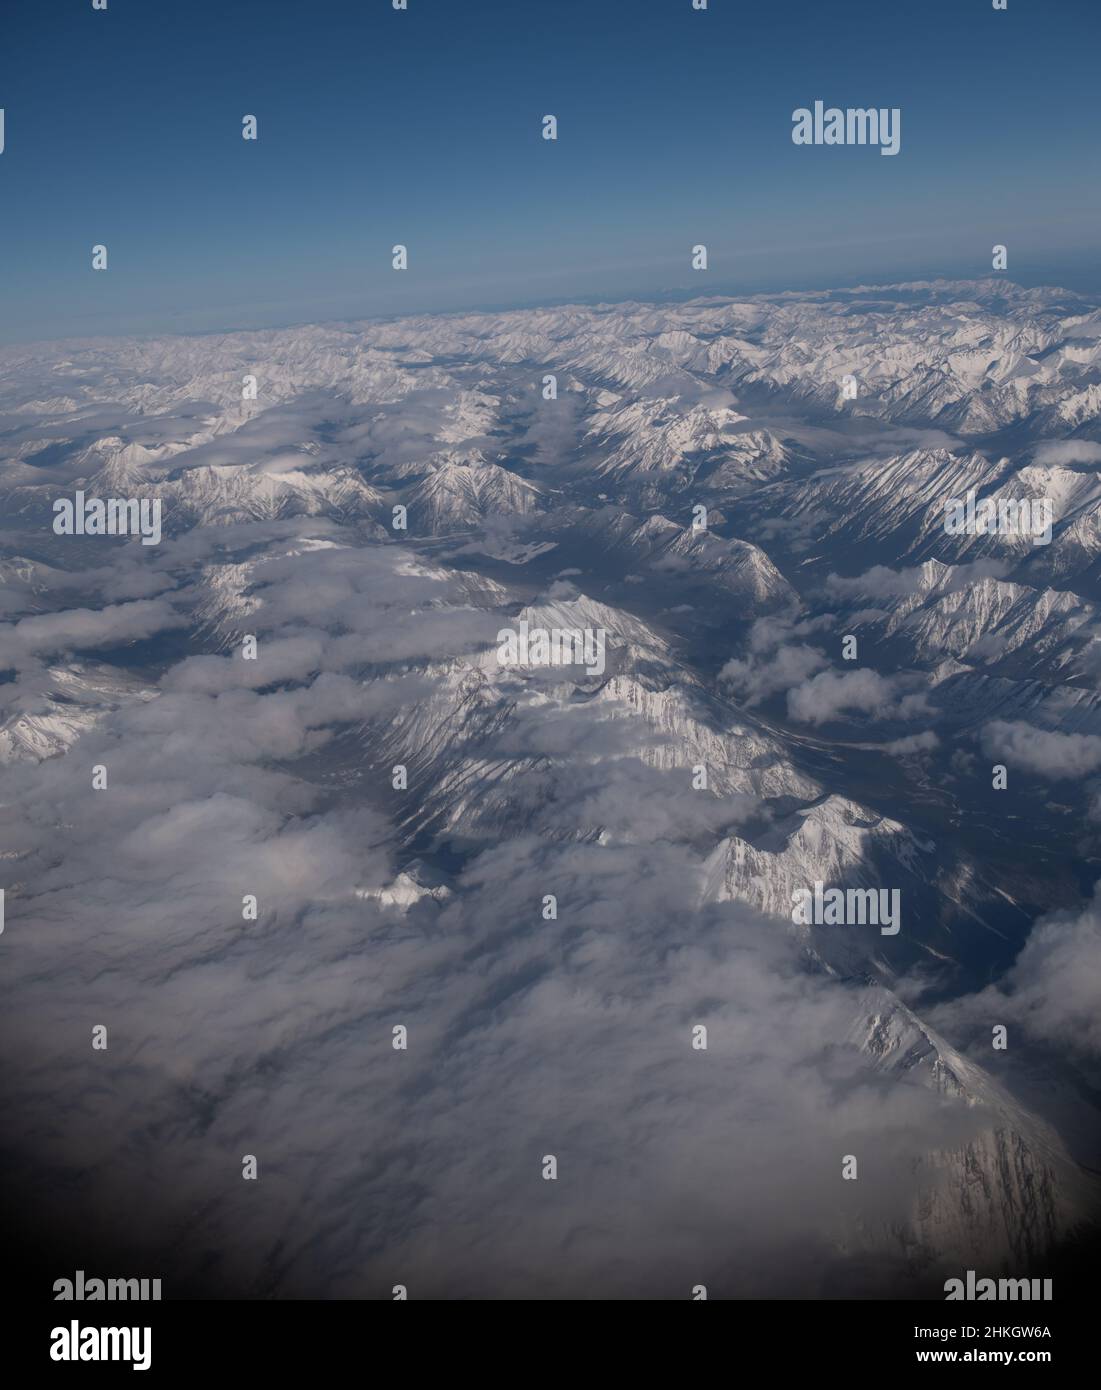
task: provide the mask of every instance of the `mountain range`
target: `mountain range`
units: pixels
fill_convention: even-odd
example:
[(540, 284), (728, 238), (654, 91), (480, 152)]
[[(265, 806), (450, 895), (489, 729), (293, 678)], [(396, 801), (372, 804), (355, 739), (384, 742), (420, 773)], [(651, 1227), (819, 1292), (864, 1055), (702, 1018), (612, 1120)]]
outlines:
[[(169, 1250), (179, 1284), (253, 1294), (364, 1295), (406, 1282), (438, 1296), (684, 1296), (699, 1281), (734, 1296), (925, 1293), (960, 1271), (1039, 1273), (1096, 1227), (1101, 1146), (1095, 1012), (1101, 925), (1094, 892), (1101, 852), (1101, 307), (1081, 295), (990, 280), (418, 317), (194, 337), (75, 341), (0, 349), (0, 754), (8, 830), (6, 951), (19, 994), (5, 1027), (30, 1061), (6, 1089), (22, 1127), (11, 1178), (32, 1209), (57, 1190), (58, 1228), (92, 1200), (106, 1222), (133, 1200), (146, 1217), (134, 1258)], [(164, 541), (54, 534), (52, 505), (75, 494), (161, 500)], [(815, 884), (901, 891), (902, 930), (794, 924), (792, 893)], [(502, 665), (498, 635), (519, 626), (605, 634), (605, 668)], [(1052, 536), (949, 533), (945, 505), (972, 492), (980, 498), (1049, 499)], [(270, 1173), (267, 1206), (246, 1209), (239, 1170), (245, 1152)], [(99, 1020), (118, 1038), (101, 1059), (76, 1034)], [(538, 1171), (546, 1153), (560, 1160), (553, 1198)]]

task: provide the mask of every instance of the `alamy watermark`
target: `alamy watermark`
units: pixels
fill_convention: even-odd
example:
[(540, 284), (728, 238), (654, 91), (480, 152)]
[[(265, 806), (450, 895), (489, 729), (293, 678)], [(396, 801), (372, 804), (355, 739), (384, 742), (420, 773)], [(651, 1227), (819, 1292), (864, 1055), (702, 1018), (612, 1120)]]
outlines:
[(151, 1327), (117, 1327), (81, 1326), (78, 1320), (72, 1319), (68, 1327), (58, 1326), (51, 1330), (50, 1358), (55, 1361), (99, 1362), (104, 1361), (130, 1361), (135, 1371), (149, 1370), (151, 1363)]
[(945, 1301), (988, 1301), (997, 1300), (1020, 1301), (1052, 1301), (1052, 1278), (979, 1278), (974, 1270), (967, 1270), (965, 1278), (950, 1278), (944, 1283)]
[(970, 489), (965, 498), (951, 497), (945, 502), (944, 530), (949, 535), (973, 535), (1002, 534), (1012, 536), (1030, 536), (1036, 545), (1048, 545), (1052, 540), (1053, 506), (1050, 497), (1017, 499), (1008, 497), (985, 498), (977, 502), (975, 489)]
[(521, 620), (517, 628), (502, 628), (497, 635), (497, 661), (503, 667), (585, 666), (590, 675), (599, 676), (605, 672), (606, 629), (600, 628), (552, 628), (530, 627), (527, 620)]
[(120, 1279), (91, 1277), (86, 1278), (84, 1270), (77, 1270), (73, 1279), (61, 1278), (53, 1283), (55, 1301), (98, 1301), (102, 1300), (159, 1301), (161, 1297), (161, 1278), (135, 1278)]
[(815, 100), (813, 109), (799, 108), (792, 112), (792, 142), (799, 145), (880, 145), (880, 155), (891, 156), (899, 153), (901, 146), (901, 108), (826, 108), (823, 101)]
[(791, 917), (793, 923), (801, 925), (878, 925), (882, 935), (896, 935), (900, 929), (900, 889), (853, 889), (827, 888), (821, 881), (816, 881), (812, 888), (804, 887), (793, 890), (791, 896), (793, 907)]
[(53, 503), (54, 518), (53, 531), (58, 535), (141, 535), (143, 545), (158, 545), (161, 539), (161, 500), (148, 498), (110, 499), (87, 498), (84, 492), (76, 491), (75, 499), (61, 498)]

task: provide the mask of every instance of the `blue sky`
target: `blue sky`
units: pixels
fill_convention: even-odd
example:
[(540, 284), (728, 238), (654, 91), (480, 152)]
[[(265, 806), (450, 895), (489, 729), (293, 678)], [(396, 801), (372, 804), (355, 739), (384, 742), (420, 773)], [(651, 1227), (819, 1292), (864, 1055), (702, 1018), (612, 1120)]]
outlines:
[[(5, 278), (0, 340), (108, 333), (198, 331), (379, 314), (585, 299), (784, 288), (925, 276), (987, 274), (994, 242), (1009, 246), (1011, 278), (1101, 289), (1096, 58), (1101, 22), (1097, 0), (1013, 0), (1003, 14), (985, 0), (713, 0), (702, 14), (684, 0), (417, 0), (402, 14), (387, 0), (111, 0), (105, 14), (85, 0), (6, 0), (0, 82), (7, 145), (0, 159), (0, 250)], [(832, 105), (901, 107), (902, 153), (890, 159), (869, 148), (801, 148), (791, 142), (791, 112), (819, 98)], [(690, 248), (708, 245), (710, 271), (691, 272)], [(410, 270), (392, 271), (390, 247), (409, 245)], [(109, 271), (91, 271), (92, 244), (109, 246)], [(259, 141), (241, 140), (243, 114), (259, 117)], [(543, 114), (559, 117), (559, 141), (541, 140)]]

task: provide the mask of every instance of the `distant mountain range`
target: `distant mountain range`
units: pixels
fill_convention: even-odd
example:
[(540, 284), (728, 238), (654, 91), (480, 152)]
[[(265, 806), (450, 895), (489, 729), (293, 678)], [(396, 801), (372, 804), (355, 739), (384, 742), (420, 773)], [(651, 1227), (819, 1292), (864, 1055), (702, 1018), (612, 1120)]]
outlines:
[[(192, 1175), (149, 1222), (189, 1280), (236, 1203), (211, 1175), (210, 1152), (250, 1153), (265, 1106), (330, 1086), (322, 1125), (343, 1220), (310, 1256), (295, 1217), (256, 1219), (216, 1276), (232, 1289), (351, 1293), (403, 1260), (446, 1294), (473, 1260), (491, 1293), (514, 1279), (545, 1294), (539, 1262), (572, 1230), (581, 1287), (666, 1292), (659, 1270), (705, 1268), (734, 1294), (806, 1292), (769, 1265), (768, 1205), (784, 1202), (738, 1148), (786, 1152), (785, 1182), (809, 1187), (796, 1234), (776, 1215), (774, 1254), (803, 1239), (821, 1291), (837, 1268), (883, 1271), (893, 1292), (926, 1292), (940, 1271), (1041, 1272), (1060, 1244), (1096, 1221), (1101, 1150), (1093, 1042), (1068, 1039), (1059, 972), (1098, 970), (1089, 899), (1101, 861), (1101, 307), (1072, 293), (984, 279), (726, 299), (421, 317), (192, 338), (73, 342), (0, 349), (0, 763), (33, 830), (6, 856), (10, 966), (33, 1002), (11, 1025), (38, 1060), (8, 1099), (25, 1117), (29, 1193), (62, 1168), (110, 1208), (125, 1174)], [(569, 1133), (564, 1076), (593, 1127), (573, 1144), (592, 1193), (620, 1163), (651, 1175), (678, 1154), (645, 1241), (629, 1212), (606, 1226), (562, 1180), (560, 1224), (534, 1222), (527, 1257), (495, 1226), (543, 1199), (535, 1161)], [(48, 1107), (77, 1104), (89, 1062), (46, 1040), (82, 984), (117, 1019), (127, 1068), (91, 1146), (82, 1124), (53, 1152)], [(53, 502), (75, 493), (162, 501), (163, 544), (53, 534)], [(902, 930), (794, 924), (792, 893), (813, 884), (901, 890)], [(497, 634), (517, 626), (605, 634), (606, 668), (502, 665)], [(965, 496), (1050, 501), (1051, 535), (949, 533), (945, 505)], [(691, 1186), (696, 1142), (707, 1149), (709, 1219), (677, 1235), (676, 1180)], [(266, 1133), (291, 1205), (311, 1182), (307, 1139)], [(442, 1149), (483, 1174), (531, 1166), (535, 1189), (455, 1184)], [(376, 1034), (413, 1018), (405, 1081), (384, 1080)], [(708, 1079), (670, 1080), (663, 1049), (693, 1067), (689, 1027), (709, 1018)], [(866, 1154), (866, 1205), (831, 1195), (848, 1152)], [(247, 984), (251, 1025), (214, 1044)], [(600, 1037), (602, 1089), (586, 1094), (584, 1056)], [(86, 900), (80, 874), (98, 863), (112, 890)], [(1028, 993), (1013, 972), (1023, 950), (1043, 964)], [(185, 806), (222, 829), (193, 844)], [(236, 906), (252, 891), (268, 916), (250, 928)], [(152, 1135), (134, 1108), (140, 1090), (163, 1128)], [(740, 1031), (761, 998), (775, 1024)], [(996, 1024), (1010, 1025), (1009, 1050), (990, 1046)], [(109, 790), (83, 790), (102, 763)], [(510, 1151), (509, 1115), (528, 1146)]]

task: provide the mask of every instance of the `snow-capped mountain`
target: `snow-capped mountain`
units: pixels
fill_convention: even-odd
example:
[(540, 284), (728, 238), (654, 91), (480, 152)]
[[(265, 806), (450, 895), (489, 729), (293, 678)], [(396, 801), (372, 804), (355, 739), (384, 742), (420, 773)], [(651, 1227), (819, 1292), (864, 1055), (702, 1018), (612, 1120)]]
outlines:
[[(392, 1083), (362, 1040), (410, 1029), (399, 1099), (445, 1150), (457, 1133), (504, 1171), (514, 1137), (478, 1102), (484, 1077), (542, 1154), (550, 1116), (514, 1087), (534, 1055), (559, 1061), (585, 1124), (555, 1130), (602, 1173), (602, 1133), (684, 1134), (715, 1116), (715, 1153), (795, 1087), (790, 1151), (835, 1155), (834, 1111), (902, 1174), (859, 1209), (824, 1200), (807, 1218), (831, 1259), (900, 1260), (916, 1281), (942, 1266), (1029, 1270), (1098, 1210), (1096, 1115), (1048, 997), (1066, 987), (1061, 968), (1101, 855), (1101, 307), (1068, 292), (984, 279), (655, 304), (625, 303), (0, 350), (0, 490), (8, 522), (0, 568), (0, 763), (28, 827), (13, 843), (8, 911), (47, 923), (21, 970), (42, 980), (62, 922), (95, 920), (66, 936), (64, 977), (79, 994), (120, 977), (128, 999), (154, 993), (176, 1052), (143, 1061), (154, 1119), (119, 1114), (118, 1143), (141, 1149), (184, 1091), (206, 1126), (225, 1113), (231, 1148), (258, 1123), (233, 1067), (262, 1037), (272, 1071), (303, 1064), (337, 1080), (336, 1150)], [(1019, 1096), (1019, 1062), (924, 1021), (934, 1002), (987, 1029), (1013, 1010), (1014, 1048), (1055, 1068), (1074, 1113), (1037, 1115)], [(901, 893), (900, 930), (793, 921), (793, 894), (816, 887)], [(56, 503), (73, 497), (160, 502), (163, 538), (55, 531)], [(258, 1001), (229, 1063), (191, 1054), (207, 1023), (214, 958)], [(1049, 536), (946, 526), (951, 503), (1049, 505)], [(381, 1174), (363, 1211), (421, 1200), (382, 1130), (355, 1138)], [(707, 1080), (680, 1035), (706, 1017), (720, 1065)], [(619, 1078), (620, 1099), (585, 1111), (585, 1078), (599, 1065)], [(437, 1170), (423, 1187), (452, 1224), (472, 1219)], [(1039, 1003), (1012, 973), (1028, 950), (1040, 953)], [(520, 630), (548, 638), (547, 656), (505, 657)], [(106, 866), (110, 892), (87, 905), (77, 889)], [(366, 1215), (349, 1249), (385, 1248)], [(425, 1118), (424, 1097), (454, 1091), (454, 1107)], [(747, 1219), (732, 1181), (726, 1235)], [(186, 1199), (198, 1210), (210, 1195), (198, 1176)], [(700, 1103), (674, 1120), (673, 1095)]]
[(440, 457), (429, 460), (430, 470), (407, 494), (412, 523), (420, 534), (442, 534), (452, 531), (469, 531), (495, 516), (527, 515), (540, 507), (540, 490), (477, 452), (467, 456), (446, 450)]

